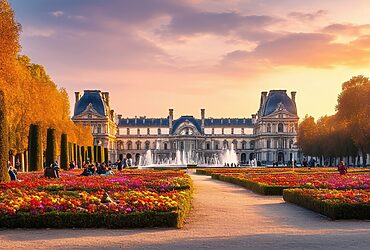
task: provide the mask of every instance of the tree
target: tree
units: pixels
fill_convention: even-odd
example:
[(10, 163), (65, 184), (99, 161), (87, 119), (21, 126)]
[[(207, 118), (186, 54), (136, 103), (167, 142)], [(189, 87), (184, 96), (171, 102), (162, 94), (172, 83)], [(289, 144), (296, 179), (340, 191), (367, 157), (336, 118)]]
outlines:
[(343, 83), (342, 87), (342, 91), (338, 97), (338, 103), (336, 107), (338, 119), (344, 124), (356, 145), (357, 145), (363, 157), (363, 165), (366, 165), (366, 154), (370, 152), (370, 83), (369, 78), (360, 75), (355, 77), (348, 81)]
[(53, 128), (48, 128), (47, 133), (47, 137), (46, 156), (46, 166), (49, 166), (56, 161), (56, 138), (55, 129)]
[(0, 182), (5, 182), (10, 181), (10, 177), (8, 171), (8, 155), (9, 150), (8, 137), (8, 128), (7, 117), (5, 101), (4, 92), (0, 90)]
[(29, 166), (29, 171), (35, 171), (42, 170), (43, 168), (43, 157), (42, 142), (41, 137), (40, 126), (36, 124), (32, 124), (30, 125), (29, 134), (29, 141), (28, 139), (29, 144), (28, 148)]
[(61, 146), (60, 163), (60, 167), (63, 169), (67, 170), (68, 168), (68, 138), (67, 134), (62, 134), (61, 137)]

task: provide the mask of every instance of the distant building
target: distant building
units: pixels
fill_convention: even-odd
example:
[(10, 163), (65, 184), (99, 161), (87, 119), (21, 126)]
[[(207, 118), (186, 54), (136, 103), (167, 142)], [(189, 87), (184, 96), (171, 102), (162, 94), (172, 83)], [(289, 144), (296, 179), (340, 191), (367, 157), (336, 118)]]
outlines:
[(259, 110), (249, 118), (206, 118), (205, 109), (201, 109), (200, 119), (189, 115), (184, 115), (174, 119), (174, 109), (169, 109), (168, 117), (162, 118), (150, 118), (144, 117), (124, 118), (120, 115), (115, 116), (114, 111), (110, 109), (109, 93), (96, 90), (85, 90), (81, 98), (79, 92), (76, 92), (76, 101), (74, 115), (71, 119), (76, 123), (92, 126), (95, 145), (101, 145), (109, 149), (111, 161), (115, 161), (119, 158), (132, 158), (134, 164), (138, 164), (144, 157), (148, 150), (155, 152), (155, 163), (168, 163), (174, 160), (180, 154), (182, 159), (186, 158), (188, 162), (192, 162), (200, 164), (214, 164), (219, 158), (223, 150), (233, 148), (236, 152), (240, 165), (249, 164), (251, 160), (255, 159), (264, 165), (270, 165), (274, 162), (286, 163), (292, 160), (299, 160), (298, 149), (296, 145), (298, 121), (297, 110), (295, 99), (296, 92), (291, 92), (291, 98), (287, 95), (286, 90), (272, 90), (268, 93), (262, 91)]

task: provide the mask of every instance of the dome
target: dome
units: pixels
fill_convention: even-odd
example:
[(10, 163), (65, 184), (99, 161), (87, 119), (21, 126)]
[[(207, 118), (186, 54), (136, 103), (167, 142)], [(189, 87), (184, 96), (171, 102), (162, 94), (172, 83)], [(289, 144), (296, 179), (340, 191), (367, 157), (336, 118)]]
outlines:
[(180, 118), (174, 121), (172, 129), (172, 132), (173, 134), (182, 123), (187, 122), (191, 123), (198, 131), (200, 134), (201, 132), (201, 125), (199, 121), (192, 116), (181, 116)]
[(106, 110), (104, 102), (100, 90), (85, 90), (83, 95), (76, 104), (75, 107), (74, 112), (74, 116), (78, 115), (85, 111), (89, 104), (91, 104), (96, 111), (102, 116), (106, 116), (106, 114), (105, 110)]
[(274, 112), (278, 107), (280, 103), (284, 106), (287, 111), (293, 114), (297, 115), (297, 111), (295, 103), (293, 102), (291, 98), (287, 95), (286, 90), (271, 90), (269, 94), (265, 103), (264, 108), (263, 116), (266, 116)]

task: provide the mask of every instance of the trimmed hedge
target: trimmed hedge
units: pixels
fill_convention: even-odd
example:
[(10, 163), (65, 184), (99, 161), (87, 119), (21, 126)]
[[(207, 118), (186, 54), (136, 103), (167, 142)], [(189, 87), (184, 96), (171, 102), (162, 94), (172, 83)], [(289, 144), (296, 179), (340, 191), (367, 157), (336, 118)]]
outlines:
[(69, 165), (68, 162), (68, 138), (67, 134), (62, 134), (61, 137), (61, 148), (60, 163), (60, 167), (63, 169), (67, 170)]
[(46, 166), (48, 167), (53, 163), (55, 162), (57, 157), (56, 148), (56, 130), (53, 128), (48, 128), (47, 131), (47, 137), (46, 156)]
[(0, 90), (0, 181), (4, 181), (5, 182), (10, 181), (10, 177), (8, 171), (8, 164), (9, 148), (9, 144), (8, 140), (9, 136), (9, 131), (7, 119), (7, 114), (5, 104), (4, 92)]
[(265, 185), (260, 183), (254, 182), (247, 180), (229, 176), (225, 176), (221, 174), (213, 174), (211, 175), (212, 179), (215, 179), (235, 184), (246, 188), (256, 193), (264, 195), (282, 195), (284, 191), (282, 190), (287, 189), (292, 187), (284, 186), (279, 186)]
[(43, 157), (42, 140), (40, 128), (40, 126), (36, 124), (31, 124), (29, 130), (28, 152), (28, 164), (29, 162), (28, 170), (31, 171), (41, 171), (43, 168)]
[(324, 201), (316, 199), (310, 196), (305, 195), (298, 193), (296, 189), (285, 189), (283, 192), (283, 199), (288, 202), (301, 206), (324, 215), (334, 220), (339, 219), (370, 219), (370, 204), (358, 204), (338, 203), (334, 204)]

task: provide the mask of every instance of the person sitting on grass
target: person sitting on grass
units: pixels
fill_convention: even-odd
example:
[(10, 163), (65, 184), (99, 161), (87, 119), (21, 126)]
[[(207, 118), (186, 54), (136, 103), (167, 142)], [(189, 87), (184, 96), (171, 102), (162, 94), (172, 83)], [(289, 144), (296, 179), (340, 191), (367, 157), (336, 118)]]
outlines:
[(340, 175), (345, 175), (347, 172), (347, 168), (344, 163), (344, 161), (340, 161), (340, 163), (338, 167), (338, 172), (339, 170)]
[(93, 175), (88, 166), (85, 166), (84, 170), (83, 171), (80, 175), (83, 176), (89, 176)]

